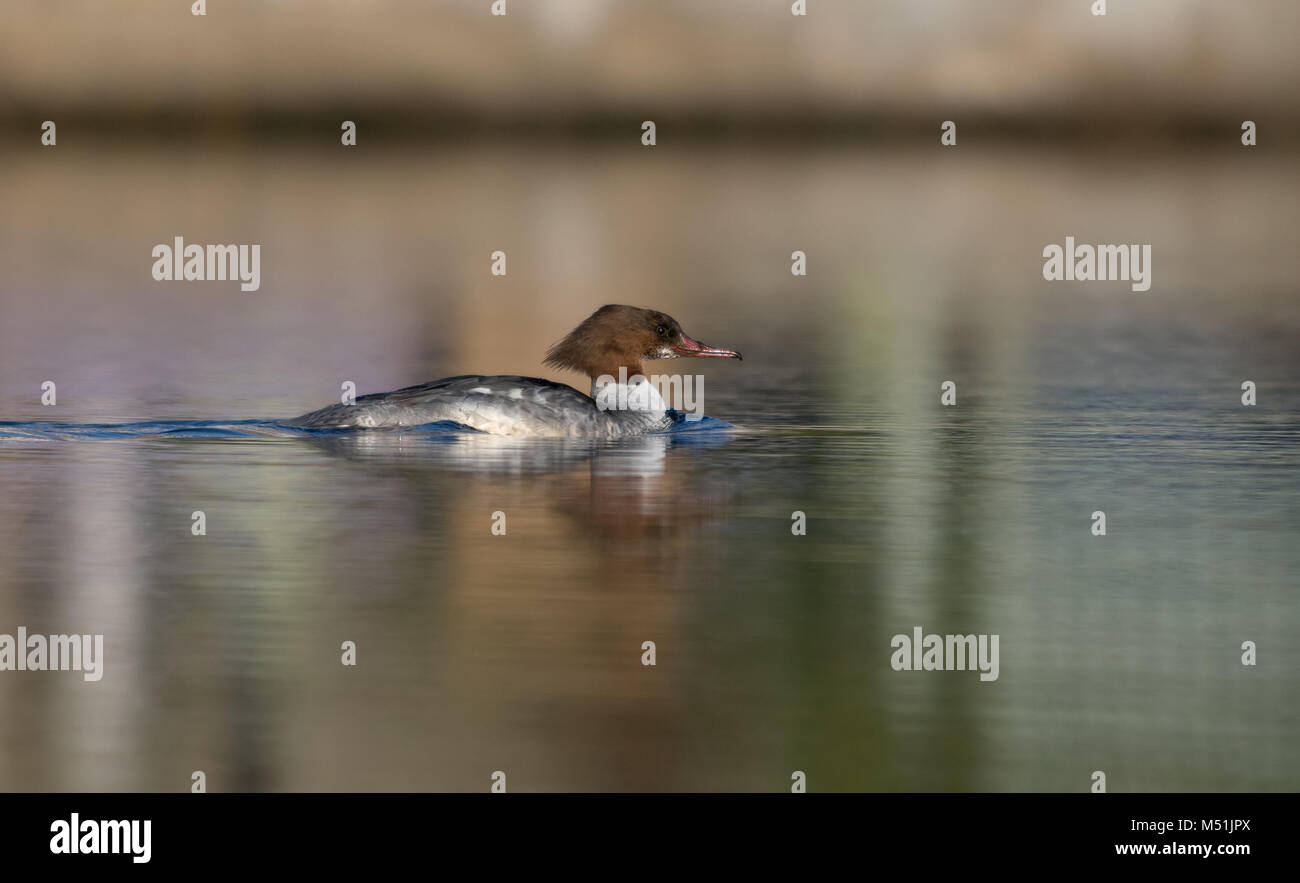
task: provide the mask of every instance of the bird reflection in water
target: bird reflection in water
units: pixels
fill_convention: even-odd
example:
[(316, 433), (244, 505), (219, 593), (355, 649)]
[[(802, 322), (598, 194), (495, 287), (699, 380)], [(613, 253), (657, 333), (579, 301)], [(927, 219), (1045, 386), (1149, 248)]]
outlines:
[(552, 515), (560, 515), (598, 536), (626, 538), (670, 535), (707, 521), (717, 506), (729, 497), (728, 485), (682, 469), (693, 450), (722, 448), (734, 438), (733, 433), (721, 429), (657, 434), (613, 441), (520, 438), (469, 432), (408, 432), (360, 431), (311, 437), (310, 443), (332, 455), (376, 469), (382, 475), (411, 481), (430, 480), (441, 486), (454, 481), (460, 511), (476, 510), (477, 515), (464, 518), (487, 531), (483, 512), (507, 511), (509, 536)]

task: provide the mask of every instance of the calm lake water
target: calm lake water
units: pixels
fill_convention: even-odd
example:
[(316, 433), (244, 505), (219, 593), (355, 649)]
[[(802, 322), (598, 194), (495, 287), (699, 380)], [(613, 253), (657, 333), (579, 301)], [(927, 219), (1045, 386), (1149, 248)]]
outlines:
[[(1300, 376), (1294, 187), (1294, 158), (1264, 152), (1083, 154), (993, 148), (744, 152), (469, 148), (304, 154), (301, 148), (104, 150), (62, 141), (57, 154), (8, 148), (0, 185), (0, 632), (103, 633), (105, 676), (0, 671), (0, 789), (185, 791), (201, 769), (211, 790), (486, 790), (499, 769), (513, 790), (786, 790), (801, 769), (811, 790), (1086, 790), (1101, 769), (1111, 791), (1300, 789), (1300, 606)], [(507, 439), (451, 432), (292, 434), (265, 423), (334, 402), (345, 380), (370, 393), (458, 373), (523, 373), (582, 383), (539, 366), (545, 347), (606, 301), (659, 307), (700, 340), (744, 351), (745, 362), (659, 363), (705, 374), (704, 411), (735, 426), (610, 443)], [(1085, 243), (1151, 243), (1154, 286), (1043, 282), (1041, 249), (1070, 235)], [(262, 244), (262, 285), (153, 282), (151, 248), (172, 241)], [(893, 671), (891, 637), (925, 632), (1000, 634), (1000, 674)], [(808, 252), (808, 276), (790, 275), (794, 249)], [(508, 276), (489, 274), (495, 250), (508, 253)], [(940, 406), (940, 383), (956, 383), (957, 406)], [(357, 666), (340, 664), (342, 642), (356, 642)], [(57, 406), (40, 405), (45, 380), (57, 383)], [(1107, 536), (1092, 536), (1093, 511), (1106, 512)], [(1245, 380), (1257, 384), (1258, 405), (1240, 404)], [(207, 536), (191, 535), (193, 511), (206, 513)], [(1257, 644), (1258, 665), (1242, 665), (1242, 642)], [(792, 535), (792, 512), (807, 514), (807, 536)], [(641, 665), (644, 641), (655, 642), (657, 665)], [(492, 535), (493, 512), (506, 513), (507, 535)], [(124, 432), (87, 426), (146, 421)]]

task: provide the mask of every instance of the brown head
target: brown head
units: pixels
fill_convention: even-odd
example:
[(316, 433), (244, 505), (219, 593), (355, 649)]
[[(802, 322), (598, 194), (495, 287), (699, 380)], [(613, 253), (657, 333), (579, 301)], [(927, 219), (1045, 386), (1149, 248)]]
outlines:
[(603, 375), (618, 376), (620, 367), (626, 369), (628, 377), (643, 373), (642, 361), (688, 357), (725, 358), (741, 359), (740, 352), (707, 346), (687, 336), (675, 319), (659, 311), (624, 305), (605, 305), (547, 351), (545, 363), (557, 368), (581, 371), (594, 380)]

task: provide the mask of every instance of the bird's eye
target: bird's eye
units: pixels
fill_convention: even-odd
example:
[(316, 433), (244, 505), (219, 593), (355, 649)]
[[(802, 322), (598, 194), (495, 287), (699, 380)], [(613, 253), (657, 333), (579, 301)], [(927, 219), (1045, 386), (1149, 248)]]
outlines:
[(664, 335), (667, 333), (667, 329), (665, 325), (660, 325), (655, 329), (657, 334)]

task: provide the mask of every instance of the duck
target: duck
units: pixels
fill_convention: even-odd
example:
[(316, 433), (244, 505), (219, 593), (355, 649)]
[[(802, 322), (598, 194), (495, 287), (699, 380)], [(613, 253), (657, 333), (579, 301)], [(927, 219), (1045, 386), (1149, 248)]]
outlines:
[(706, 345), (686, 335), (678, 321), (660, 310), (611, 303), (598, 309), (548, 350), (542, 363), (557, 369), (581, 372), (591, 380), (590, 395), (565, 384), (541, 378), (516, 375), (458, 375), (392, 391), (358, 396), (353, 403), (333, 404), (283, 422), (294, 427), (329, 429), (390, 429), (448, 422), (493, 435), (613, 439), (667, 431), (683, 417), (668, 408), (657, 388), (643, 375), (643, 361), (685, 358), (717, 358), (743, 360), (739, 351)]

